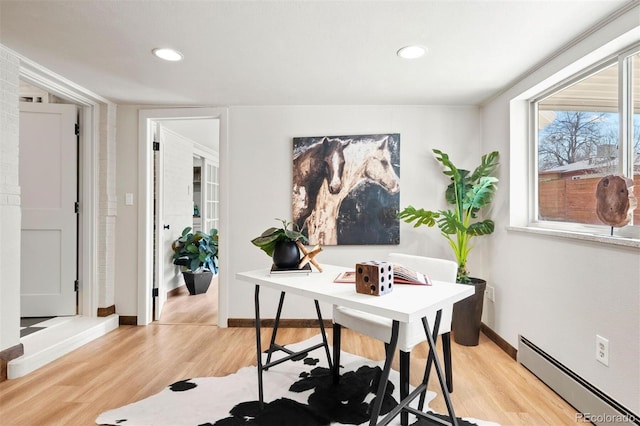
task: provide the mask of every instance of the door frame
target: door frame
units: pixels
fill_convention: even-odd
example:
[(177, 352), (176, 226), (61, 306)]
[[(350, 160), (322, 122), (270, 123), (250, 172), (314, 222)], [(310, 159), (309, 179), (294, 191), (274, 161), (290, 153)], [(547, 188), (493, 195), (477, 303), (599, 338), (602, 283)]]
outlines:
[(78, 233), (78, 278), (80, 282), (78, 294), (78, 315), (97, 317), (98, 303), (98, 270), (97, 266), (98, 224), (98, 172), (101, 110), (105, 111), (103, 117), (107, 125), (109, 120), (106, 110), (112, 105), (109, 101), (67, 80), (19, 54), (14, 53), (20, 59), (19, 78), (27, 83), (40, 88), (77, 106), (79, 111), (80, 139), (78, 156), (79, 160), (79, 195), (80, 209)]
[[(153, 206), (153, 123), (161, 120), (218, 119), (220, 124), (219, 145), (220, 164), (226, 164), (228, 149), (228, 112), (227, 108), (205, 108), (196, 108), (141, 109), (139, 113), (138, 180), (139, 206), (138, 215), (138, 289), (137, 325), (148, 325), (152, 320), (153, 258), (154, 251), (153, 246), (154, 229)], [(219, 274), (218, 297), (218, 326), (227, 327), (228, 312), (227, 305), (227, 282), (224, 266)], [(221, 235), (227, 235), (228, 223), (228, 195), (224, 188), (226, 177), (223, 166), (220, 170), (220, 231)], [(229, 246), (221, 245), (220, 250), (220, 263), (222, 267), (229, 254)]]

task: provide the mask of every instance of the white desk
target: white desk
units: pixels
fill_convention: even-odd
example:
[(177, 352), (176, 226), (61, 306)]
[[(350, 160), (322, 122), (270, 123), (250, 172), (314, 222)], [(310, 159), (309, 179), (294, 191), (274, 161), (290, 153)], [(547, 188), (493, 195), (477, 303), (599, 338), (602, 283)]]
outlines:
[[(437, 330), (432, 331), (426, 319), (427, 314), (438, 312), (436, 322), (439, 322), (441, 309), (467, 297), (475, 293), (473, 287), (459, 284), (434, 281), (432, 286), (404, 285), (396, 285), (391, 293), (381, 296), (373, 296), (356, 293), (354, 284), (337, 283), (333, 282), (340, 272), (354, 268), (349, 268), (327, 265), (322, 265), (324, 272), (314, 272), (308, 275), (292, 274), (270, 274), (267, 268), (237, 274), (236, 279), (255, 284), (256, 336), (260, 404), (263, 402), (262, 389), (262, 374), (259, 303), (259, 290), (261, 286), (282, 292), (269, 352), (275, 342), (275, 335), (285, 293), (295, 294), (315, 301), (318, 318), (323, 324), (317, 301), (352, 308), (393, 320), (392, 335), (391, 341), (387, 347), (387, 355), (377, 395), (382, 396), (384, 392), (396, 347), (399, 322), (410, 322), (422, 320), (427, 340), (431, 349), (428, 364), (430, 370), (431, 360), (435, 365), (436, 370), (452, 423), (457, 424), (446, 384), (435, 348), (434, 333), (437, 337)], [(378, 424), (386, 425), (404, 409), (416, 415), (424, 414), (411, 408), (407, 405), (426, 389), (426, 381), (417, 388)], [(339, 348), (339, 338), (334, 337), (334, 363), (329, 359), (329, 366), (333, 369), (335, 378), (339, 371)], [(378, 397), (372, 412), (370, 425), (375, 425), (379, 414), (382, 398)], [(321, 327), (324, 345), (329, 358), (328, 347), (323, 327)], [(283, 360), (290, 359), (293, 354)]]

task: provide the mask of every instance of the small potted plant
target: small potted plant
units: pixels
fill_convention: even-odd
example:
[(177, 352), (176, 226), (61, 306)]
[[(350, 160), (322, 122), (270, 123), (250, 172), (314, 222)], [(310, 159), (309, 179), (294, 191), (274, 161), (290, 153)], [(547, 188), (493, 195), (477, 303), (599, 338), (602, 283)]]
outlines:
[(494, 230), (494, 223), (491, 219), (479, 220), (478, 215), (480, 209), (489, 205), (496, 191), (498, 179), (491, 175), (498, 165), (499, 153), (495, 151), (481, 157), (481, 163), (472, 173), (468, 170), (456, 168), (445, 152), (435, 149), (436, 158), (445, 168), (444, 174), (451, 179), (445, 193), (446, 202), (453, 207), (446, 209), (433, 211), (417, 209), (410, 205), (399, 212), (398, 217), (408, 223), (414, 223), (414, 227), (425, 225), (430, 227), (437, 226), (453, 250), (458, 264), (457, 282), (467, 284), (475, 285), (475, 295), (455, 304), (452, 325), (456, 342), (469, 346), (477, 345), (479, 335), (483, 304), (483, 297), (486, 284), (485, 280), (470, 277), (466, 267), (469, 253), (473, 247), (470, 243), (473, 237), (491, 234)]
[(272, 258), (274, 266), (279, 269), (288, 269), (297, 268), (300, 261), (300, 251), (296, 243), (298, 240), (303, 243), (307, 242), (307, 238), (299, 231), (294, 223), (281, 219), (275, 219), (282, 222), (282, 227), (279, 228), (273, 227), (267, 229), (259, 236), (251, 240), (251, 242), (265, 252), (268, 256)]
[(173, 252), (173, 264), (181, 266), (184, 279), (188, 290), (191, 295), (204, 293), (208, 290), (213, 274), (218, 272), (218, 230), (214, 228), (210, 230), (208, 234), (201, 231), (195, 233), (191, 233), (192, 227), (186, 227), (179, 238), (172, 243)]

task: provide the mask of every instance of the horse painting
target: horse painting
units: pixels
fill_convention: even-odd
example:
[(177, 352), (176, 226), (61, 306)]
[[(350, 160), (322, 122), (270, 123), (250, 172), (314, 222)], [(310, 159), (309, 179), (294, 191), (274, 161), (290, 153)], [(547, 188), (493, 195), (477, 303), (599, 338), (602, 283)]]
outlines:
[[(380, 242), (390, 244), (399, 242), (399, 221), (396, 216), (399, 206), (399, 178), (393, 166), (397, 165), (399, 137), (398, 133), (378, 137), (372, 136), (350, 136), (351, 143), (345, 145), (343, 150), (344, 162), (341, 179), (341, 187), (339, 191), (331, 190), (330, 186), (322, 182), (315, 201), (314, 207), (304, 223), (306, 234), (309, 239), (310, 244), (335, 245), (340, 244), (365, 244), (359, 240), (338, 241), (339, 232), (338, 227), (343, 201), (364, 185), (375, 187), (388, 197), (394, 197), (391, 202), (389, 223), (395, 224), (395, 235), (388, 240)], [(355, 225), (359, 227), (361, 233), (377, 233), (383, 230), (362, 223), (358, 224), (356, 219)], [(377, 208), (380, 203), (375, 200), (370, 205), (372, 209)], [(392, 160), (392, 154), (391, 145), (393, 145), (396, 162)]]
[[(343, 141), (339, 139), (323, 137), (319, 142), (315, 142), (306, 147), (304, 143), (313, 138), (294, 138), (293, 181), (293, 221), (299, 229), (303, 228), (306, 220), (314, 209), (320, 188), (326, 182), (329, 193), (336, 194), (342, 189), (342, 175), (345, 161), (344, 154), (344, 148), (349, 145), (350, 141)], [(296, 149), (300, 152), (295, 153)]]

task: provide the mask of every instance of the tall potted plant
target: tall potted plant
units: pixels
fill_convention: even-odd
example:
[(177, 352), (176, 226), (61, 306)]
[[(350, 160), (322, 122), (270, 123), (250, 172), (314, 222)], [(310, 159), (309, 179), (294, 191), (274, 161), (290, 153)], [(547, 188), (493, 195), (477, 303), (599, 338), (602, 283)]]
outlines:
[(458, 265), (457, 282), (475, 286), (475, 294), (466, 299), (455, 304), (452, 323), (454, 338), (457, 343), (469, 346), (473, 346), (478, 344), (486, 280), (470, 277), (467, 268), (467, 258), (472, 248), (471, 241), (474, 237), (494, 233), (494, 222), (489, 219), (479, 220), (478, 215), (480, 210), (490, 204), (496, 191), (498, 179), (491, 175), (498, 165), (499, 153), (495, 151), (482, 156), (480, 165), (472, 172), (456, 167), (447, 154), (435, 148), (436, 159), (446, 169), (442, 172), (451, 179), (445, 193), (446, 202), (453, 207), (448, 209), (434, 210), (417, 209), (410, 205), (403, 209), (397, 216), (408, 223), (414, 223), (414, 227), (425, 225), (431, 227), (437, 225), (453, 251)]
[(213, 274), (218, 272), (218, 230), (214, 228), (210, 230), (208, 234), (201, 231), (195, 233), (191, 233), (192, 227), (186, 227), (179, 238), (172, 243), (172, 248), (174, 252), (172, 259), (174, 264), (181, 266), (184, 279), (188, 290), (191, 295), (204, 293), (208, 290)]

